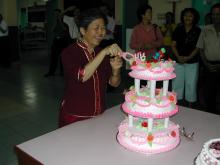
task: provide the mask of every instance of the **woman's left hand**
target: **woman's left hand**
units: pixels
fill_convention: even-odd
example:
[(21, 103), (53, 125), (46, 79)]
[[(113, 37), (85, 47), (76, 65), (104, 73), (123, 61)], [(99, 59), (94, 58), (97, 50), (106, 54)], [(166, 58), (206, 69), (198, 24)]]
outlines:
[(121, 57), (117, 56), (116, 56), (112, 58), (110, 58), (110, 63), (112, 67), (113, 70), (117, 70), (121, 68), (123, 64), (123, 61)]

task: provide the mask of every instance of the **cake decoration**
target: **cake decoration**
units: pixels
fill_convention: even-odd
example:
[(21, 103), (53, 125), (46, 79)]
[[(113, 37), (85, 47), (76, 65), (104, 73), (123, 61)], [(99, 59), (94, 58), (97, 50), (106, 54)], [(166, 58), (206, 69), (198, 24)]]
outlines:
[[(142, 153), (149, 155), (168, 151), (173, 149), (180, 143), (179, 126), (171, 121), (170, 121), (169, 117), (177, 113), (178, 111), (178, 107), (176, 104), (177, 100), (176, 93), (168, 91), (169, 80), (175, 77), (174, 68), (175, 62), (171, 60), (164, 60), (165, 49), (163, 48), (157, 52), (146, 57), (144, 53), (139, 52), (135, 54), (127, 53), (127, 52), (120, 54), (126, 61), (130, 63), (131, 67), (131, 71), (128, 75), (134, 78), (134, 86), (131, 86), (129, 90), (125, 94), (125, 101), (121, 106), (123, 111), (129, 115), (124, 121), (122, 121), (118, 128), (117, 141), (124, 147), (129, 150)], [(163, 82), (163, 87), (159, 89), (155, 87), (158, 80)], [(140, 80), (147, 80), (147, 86), (141, 86)]]
[(202, 150), (198, 156), (197, 157), (195, 161), (195, 164), (198, 165), (220, 165), (220, 139), (218, 138), (216, 139), (212, 139), (206, 142), (203, 146)]

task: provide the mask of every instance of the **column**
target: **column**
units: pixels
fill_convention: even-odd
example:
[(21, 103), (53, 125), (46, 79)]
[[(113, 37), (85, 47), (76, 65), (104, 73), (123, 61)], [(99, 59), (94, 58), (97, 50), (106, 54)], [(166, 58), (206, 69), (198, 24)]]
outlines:
[(164, 127), (167, 128), (168, 128), (169, 121), (169, 117), (167, 117), (166, 119), (165, 117), (164, 123)]
[(133, 127), (133, 116), (132, 115), (128, 115), (129, 123), (129, 127)]
[(150, 96), (151, 98), (155, 98), (156, 82), (156, 80), (150, 80)]
[(153, 128), (153, 118), (148, 118), (148, 132), (152, 132)]
[(135, 79), (135, 91), (137, 95), (140, 95), (140, 79)]
[(163, 83), (163, 96), (166, 96), (168, 91), (169, 80), (164, 80)]

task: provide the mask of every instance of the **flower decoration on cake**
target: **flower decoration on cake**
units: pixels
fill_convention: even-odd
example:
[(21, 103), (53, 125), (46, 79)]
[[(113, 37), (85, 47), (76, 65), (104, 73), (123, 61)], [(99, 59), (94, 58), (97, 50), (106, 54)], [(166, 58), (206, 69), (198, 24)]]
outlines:
[(153, 137), (152, 133), (149, 133), (147, 137), (148, 144), (151, 146), (152, 146), (152, 143), (154, 139), (154, 135)]
[(171, 96), (170, 94), (169, 99), (171, 102), (174, 102), (175, 98), (172, 94)]
[(176, 137), (176, 132), (175, 131), (171, 131), (171, 135), (172, 137)]
[(144, 121), (141, 123), (142, 127), (148, 127), (148, 123), (145, 121)]

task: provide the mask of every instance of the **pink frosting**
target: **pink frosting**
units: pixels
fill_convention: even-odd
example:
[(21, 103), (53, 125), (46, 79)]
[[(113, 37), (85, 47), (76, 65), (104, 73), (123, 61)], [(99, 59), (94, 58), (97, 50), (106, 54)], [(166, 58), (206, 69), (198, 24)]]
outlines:
[[(170, 105), (172, 102), (176, 103), (176, 95), (174, 92), (174, 94), (170, 92), (167, 93), (167, 96), (162, 96), (161, 98), (157, 97), (154, 99), (161, 99), (163, 101), (162, 104), (156, 103), (152, 103), (150, 102), (151, 98), (148, 96), (138, 96), (136, 95), (134, 90), (133, 90), (129, 92), (128, 92), (125, 97), (125, 101), (129, 103), (135, 102), (135, 104), (136, 104), (143, 107), (149, 107), (151, 105), (155, 106), (159, 108), (164, 108), (170, 106)], [(171, 101), (167, 98), (170, 96), (173, 96), (173, 101)], [(145, 104), (139, 103), (138, 100), (142, 101), (146, 100)], [(135, 98), (135, 101), (132, 100), (132, 96), (136, 97)], [(162, 90), (158, 89), (156, 90), (159, 92)]]
[(152, 77), (145, 75), (147, 76), (141, 76), (137, 74), (134, 72), (130, 72), (129, 75), (134, 78), (138, 79), (147, 80), (155, 80), (159, 81), (163, 80), (167, 80), (175, 78), (177, 76), (173, 73), (172, 73), (168, 76), (164, 77), (163, 75), (158, 76), (157, 74), (157, 77), (152, 76)]
[[(126, 148), (130, 150), (146, 154), (152, 154), (164, 152), (174, 149), (179, 143), (180, 141), (179, 134), (179, 130), (177, 125), (175, 125), (172, 121), (169, 125), (169, 126), (166, 131), (161, 132), (157, 132), (153, 133), (154, 139), (152, 143), (152, 146), (147, 146), (149, 145), (146, 139), (147, 132), (141, 132), (137, 133), (135, 130), (132, 134), (133, 127), (129, 132), (131, 131), (131, 133), (130, 137), (128, 137), (125, 135), (125, 131), (129, 129), (128, 124), (128, 120), (124, 120), (120, 125), (119, 127), (119, 131), (117, 137), (119, 143)], [(173, 137), (167, 133), (172, 131), (175, 131), (176, 135), (177, 136)], [(141, 145), (146, 145), (146, 147), (142, 148), (144, 147)]]
[(123, 137), (118, 134), (117, 138), (119, 143), (124, 147), (129, 150), (145, 154), (149, 155), (150, 154), (155, 154), (169, 151), (175, 148), (176, 148), (180, 141), (180, 139), (179, 139), (174, 143), (171, 144), (164, 147), (153, 149), (155, 148), (149, 149), (141, 149), (137, 147), (139, 146), (132, 146), (128, 145)]
[(162, 112), (158, 114), (156, 114), (148, 112), (145, 113), (132, 110), (129, 109), (126, 105), (127, 104), (122, 104), (122, 108), (124, 111), (125, 112), (134, 116), (136, 116), (144, 118), (165, 118), (173, 115), (177, 113), (178, 111), (178, 106), (175, 106), (175, 109), (172, 110), (168, 112)]

